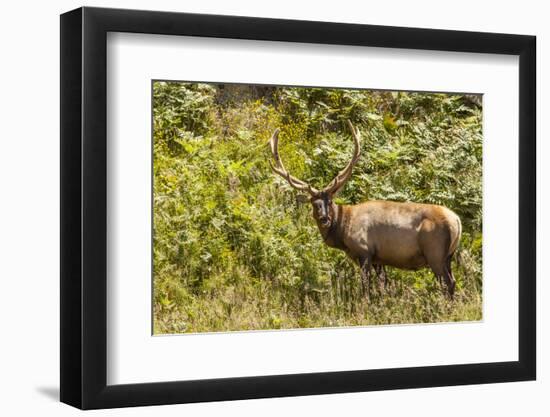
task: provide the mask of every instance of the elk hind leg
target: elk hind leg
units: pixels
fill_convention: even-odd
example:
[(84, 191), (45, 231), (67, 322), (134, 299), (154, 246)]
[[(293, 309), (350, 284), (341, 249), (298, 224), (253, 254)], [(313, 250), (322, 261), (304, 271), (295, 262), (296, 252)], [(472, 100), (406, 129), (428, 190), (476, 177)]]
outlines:
[(430, 268), (434, 274), (436, 279), (439, 283), (442, 291), (445, 291), (443, 284), (443, 280), (444, 278), (447, 284), (448, 280), (448, 274), (447, 269), (446, 260), (443, 254), (433, 254), (430, 256), (426, 256), (428, 264)]
[(454, 278), (450, 269), (450, 257), (448, 254), (448, 243), (450, 239), (448, 232), (443, 228), (439, 227), (433, 222), (429, 220), (424, 220), (421, 226), (420, 242), (425, 259), (432, 270), (443, 291), (445, 292), (443, 285), (443, 279), (447, 287), (447, 292), (451, 299), (454, 289)]
[[(451, 299), (453, 299), (456, 282), (450, 268), (450, 263), (446, 260), (432, 263), (429, 262), (431, 268), (433, 272), (440, 284), (442, 291)], [(445, 281), (445, 285), (443, 285), (443, 280)]]
[(451, 265), (451, 261), (452, 257), (450, 254), (447, 258), (446, 263), (446, 271), (445, 278), (447, 289), (448, 294), (451, 300), (452, 298), (453, 300), (456, 283), (456, 281), (453, 275)]

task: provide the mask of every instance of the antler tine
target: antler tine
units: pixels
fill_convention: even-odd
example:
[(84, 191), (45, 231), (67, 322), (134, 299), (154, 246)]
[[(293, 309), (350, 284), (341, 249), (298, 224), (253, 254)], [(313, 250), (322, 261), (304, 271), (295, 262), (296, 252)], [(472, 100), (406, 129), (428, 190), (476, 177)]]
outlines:
[(306, 191), (312, 195), (317, 194), (318, 190), (314, 188), (309, 184), (290, 175), (284, 166), (280, 157), (278, 150), (278, 139), (279, 129), (276, 129), (273, 134), (269, 142), (272, 154), (275, 160), (275, 165), (270, 161), (270, 165), (273, 171), (282, 177), (294, 188), (300, 191)]
[(347, 181), (351, 175), (353, 168), (357, 162), (360, 156), (360, 134), (358, 130), (354, 127), (351, 121), (347, 120), (348, 128), (349, 126), (354, 142), (354, 152), (352, 158), (345, 168), (344, 167), (324, 190), (325, 191), (334, 194), (338, 192)]

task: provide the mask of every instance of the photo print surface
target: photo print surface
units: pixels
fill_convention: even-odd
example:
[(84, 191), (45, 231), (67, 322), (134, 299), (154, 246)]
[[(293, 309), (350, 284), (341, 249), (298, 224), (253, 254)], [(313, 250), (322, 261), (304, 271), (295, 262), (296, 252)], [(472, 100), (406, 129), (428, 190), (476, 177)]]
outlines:
[(152, 81), (153, 189), (153, 334), (169, 334), (477, 321), (482, 319), (482, 95), (468, 94), (168, 81)]

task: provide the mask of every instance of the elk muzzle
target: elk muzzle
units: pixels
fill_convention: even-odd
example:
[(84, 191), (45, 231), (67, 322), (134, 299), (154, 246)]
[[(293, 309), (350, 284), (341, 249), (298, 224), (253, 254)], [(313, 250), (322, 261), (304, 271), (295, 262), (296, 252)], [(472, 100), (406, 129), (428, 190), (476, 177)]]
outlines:
[(322, 227), (327, 228), (331, 225), (332, 218), (330, 210), (330, 201), (327, 195), (321, 195), (312, 201), (313, 211), (313, 216), (319, 223)]

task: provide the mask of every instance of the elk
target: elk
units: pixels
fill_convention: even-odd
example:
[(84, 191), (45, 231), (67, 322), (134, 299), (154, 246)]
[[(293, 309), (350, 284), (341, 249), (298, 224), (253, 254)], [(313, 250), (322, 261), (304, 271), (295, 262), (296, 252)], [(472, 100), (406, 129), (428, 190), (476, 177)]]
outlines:
[(456, 283), (451, 268), (451, 260), (459, 244), (462, 228), (460, 218), (452, 211), (444, 206), (409, 202), (381, 201), (368, 201), (354, 205), (340, 205), (333, 201), (335, 195), (341, 190), (351, 176), (353, 168), (360, 158), (360, 133), (348, 120), (348, 124), (354, 143), (354, 151), (350, 161), (325, 188), (318, 190), (307, 183), (291, 175), (286, 169), (280, 157), (278, 147), (279, 129), (275, 130), (269, 142), (275, 164), (269, 161), (273, 171), (286, 180), (289, 185), (297, 190), (308, 193), (313, 210), (313, 215), (324, 243), (330, 247), (342, 250), (360, 267), (363, 294), (366, 286), (366, 298), (370, 299), (370, 284), (371, 268), (377, 268), (377, 272), (387, 266), (410, 270), (417, 270), (424, 267), (429, 267), (442, 287), (444, 280), (448, 296), (453, 298)]

